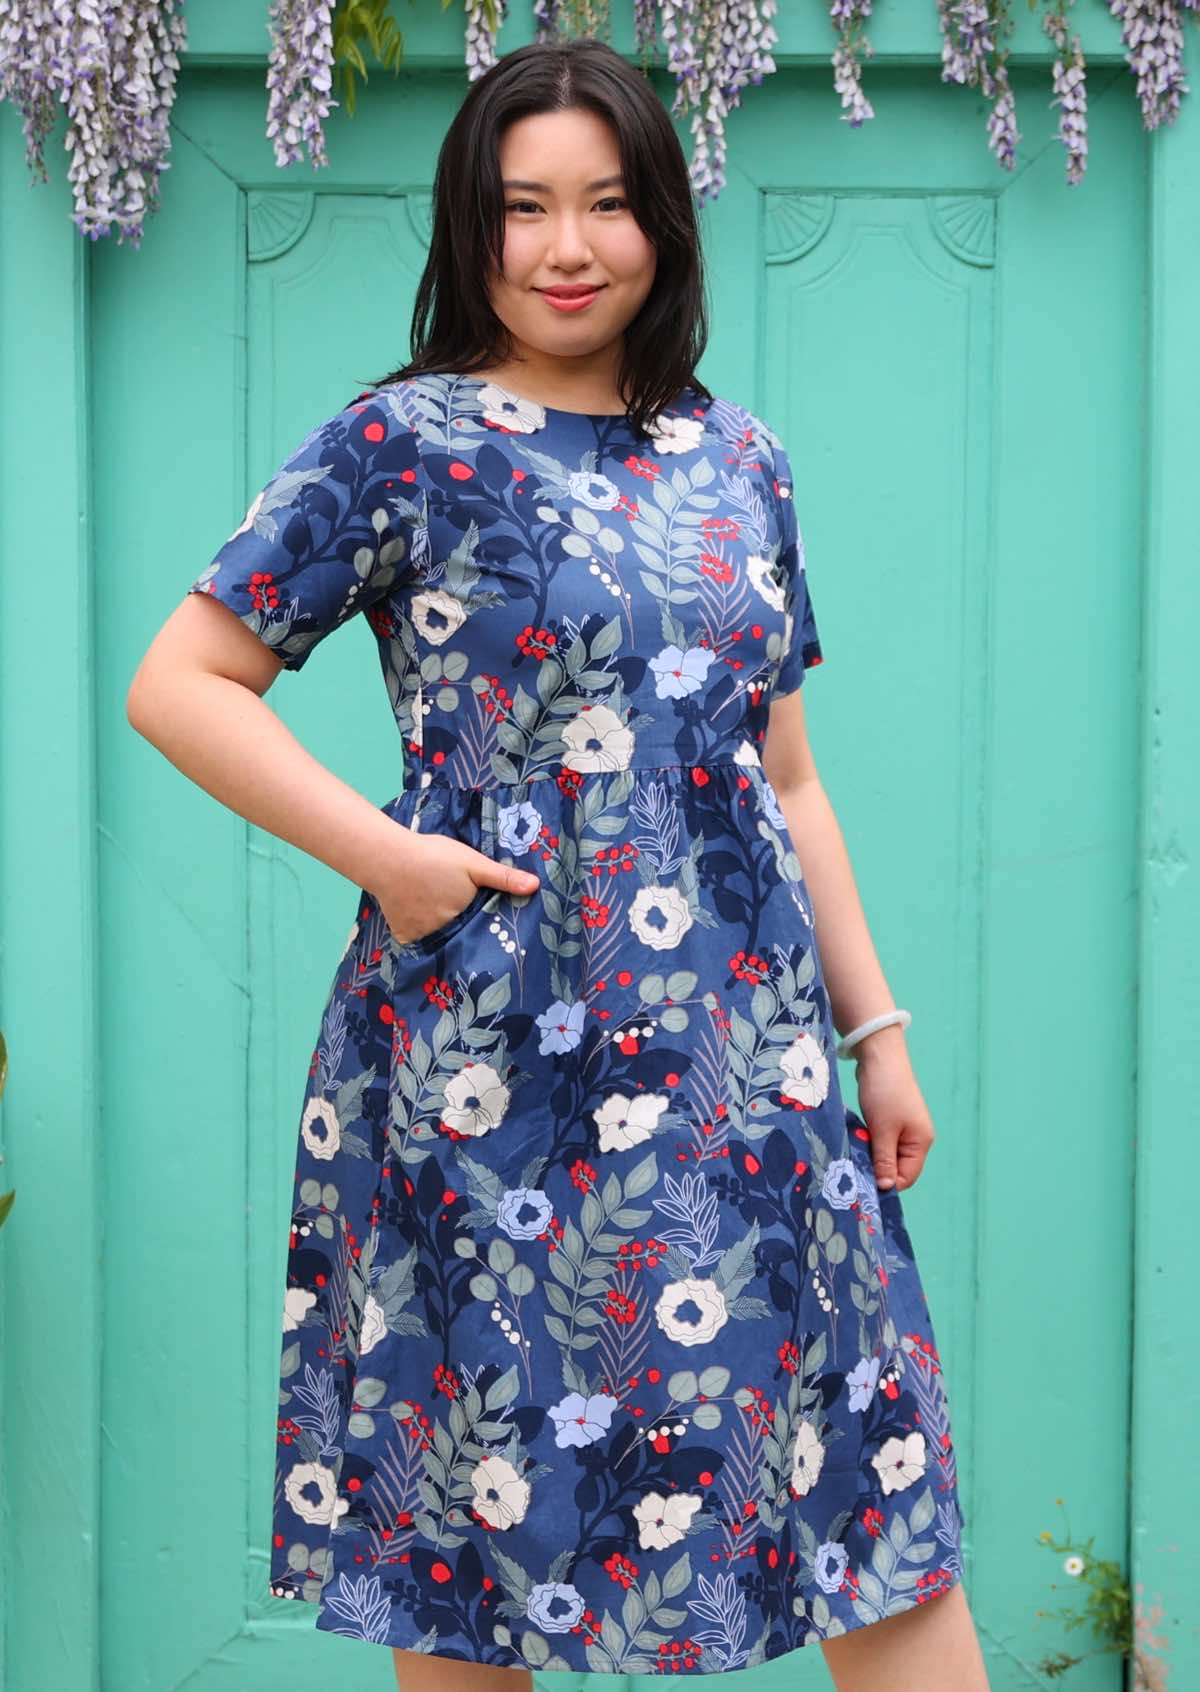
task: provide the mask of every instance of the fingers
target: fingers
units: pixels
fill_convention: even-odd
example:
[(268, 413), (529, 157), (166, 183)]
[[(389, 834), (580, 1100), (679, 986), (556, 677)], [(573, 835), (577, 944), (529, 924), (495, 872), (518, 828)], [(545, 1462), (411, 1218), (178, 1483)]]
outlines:
[(523, 870), (516, 866), (503, 864), (478, 853), (471, 869), (477, 884), (497, 887), (514, 894), (528, 894), (536, 890), (541, 882), (536, 873)]
[(900, 1134), (886, 1138), (872, 1138), (872, 1160), (876, 1178), (876, 1184), (879, 1189), (906, 1188), (912, 1185), (921, 1173), (929, 1147), (918, 1141), (906, 1139)]

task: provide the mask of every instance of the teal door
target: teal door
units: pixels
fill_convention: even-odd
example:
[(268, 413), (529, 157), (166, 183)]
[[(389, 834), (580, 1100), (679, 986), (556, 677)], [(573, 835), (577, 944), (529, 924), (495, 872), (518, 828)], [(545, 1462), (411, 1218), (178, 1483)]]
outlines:
[[(1134, 986), (1140, 477), (1142, 147), (1132, 95), (1095, 104), (1088, 191), (1067, 194), (1042, 78), (1016, 78), (1027, 126), (1020, 170), (1002, 174), (985, 150), (981, 104), (924, 69), (874, 68), (876, 124), (856, 133), (838, 121), (825, 67), (768, 77), (730, 122), (729, 188), (704, 215), (715, 312), (702, 379), (765, 417), (788, 443), (826, 662), (806, 690), (811, 737), (896, 1000), (914, 1011), (909, 1045), (939, 1134), (924, 1180), (904, 1200), (940, 1341), (967, 1521), (967, 1582), (998, 1690), (1030, 1685), (1028, 1666), (1061, 1638), (1035, 1617), (1057, 1568), (1034, 1543), (1065, 1495), (1079, 1530), (1119, 1549), (1125, 1532), (1132, 1075), (1081, 1057), (1130, 1018)], [(424, 257), (435, 149), (463, 89), (458, 73), (377, 80), (320, 174), (275, 171), (264, 137), (261, 69), (194, 71), (182, 87), (164, 203), (139, 253), (101, 242), (91, 255), (90, 314), (99, 853), (103, 1273), (101, 1686), (318, 1690), (343, 1673), (390, 1685), (389, 1660), (311, 1631), (311, 1611), (265, 1597), (278, 1346), (293, 1151), (306, 1065), (355, 894), (332, 873), (221, 809), (129, 730), (122, 700), (140, 652), (276, 464), (313, 424), (405, 357), (412, 298)], [(270, 704), (316, 757), (379, 804), (398, 791), (400, 759), (368, 629), (359, 622), (271, 692)], [(725, 1680), (737, 1692), (827, 1684), (819, 1652)], [(1115, 1658), (1076, 1670), (1078, 1692), (1118, 1685)]]

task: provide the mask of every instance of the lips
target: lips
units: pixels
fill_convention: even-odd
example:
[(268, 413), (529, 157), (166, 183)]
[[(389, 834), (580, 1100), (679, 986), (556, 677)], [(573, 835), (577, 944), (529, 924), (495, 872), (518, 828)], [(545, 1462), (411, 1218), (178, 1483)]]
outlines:
[(599, 291), (605, 285), (601, 284), (593, 285), (576, 285), (560, 287), (555, 287), (537, 290), (553, 298), (572, 299), (586, 296)]

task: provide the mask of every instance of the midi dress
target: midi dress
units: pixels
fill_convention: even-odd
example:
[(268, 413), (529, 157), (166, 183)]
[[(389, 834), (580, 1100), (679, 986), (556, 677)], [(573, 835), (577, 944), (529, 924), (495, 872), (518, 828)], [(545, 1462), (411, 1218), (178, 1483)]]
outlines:
[(396, 941), (371, 888), (359, 888), (318, 1028), (301, 1107), (283, 1299), (269, 1594), (314, 1605), (318, 1630), (464, 1662), (613, 1674), (739, 1671), (934, 1599), (962, 1577), (961, 1511), (943, 1370), (898, 1192), (876, 1189), (866, 1123), (843, 1099), (813, 911), (795, 840), (759, 758), (772, 705), (822, 661), (787, 453), (774, 429), (739, 404), (686, 387), (641, 433), (623, 417), (545, 408), (481, 376), (444, 373), (398, 379), (362, 393), (300, 442), (190, 589), (224, 602), (294, 671), (326, 636), (361, 611), (371, 628), (402, 749), (403, 790), (380, 809), (406, 828), (453, 839), (539, 877), (532, 894), (481, 886), (460, 912), (411, 943)]

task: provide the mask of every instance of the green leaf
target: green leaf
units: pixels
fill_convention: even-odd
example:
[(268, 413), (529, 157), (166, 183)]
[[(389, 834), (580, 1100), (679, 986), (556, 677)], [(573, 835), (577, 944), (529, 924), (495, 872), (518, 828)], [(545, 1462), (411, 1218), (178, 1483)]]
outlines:
[(667, 1571), (662, 1583), (663, 1597), (669, 1599), (678, 1596), (688, 1588), (691, 1582), (690, 1556), (685, 1552)]

